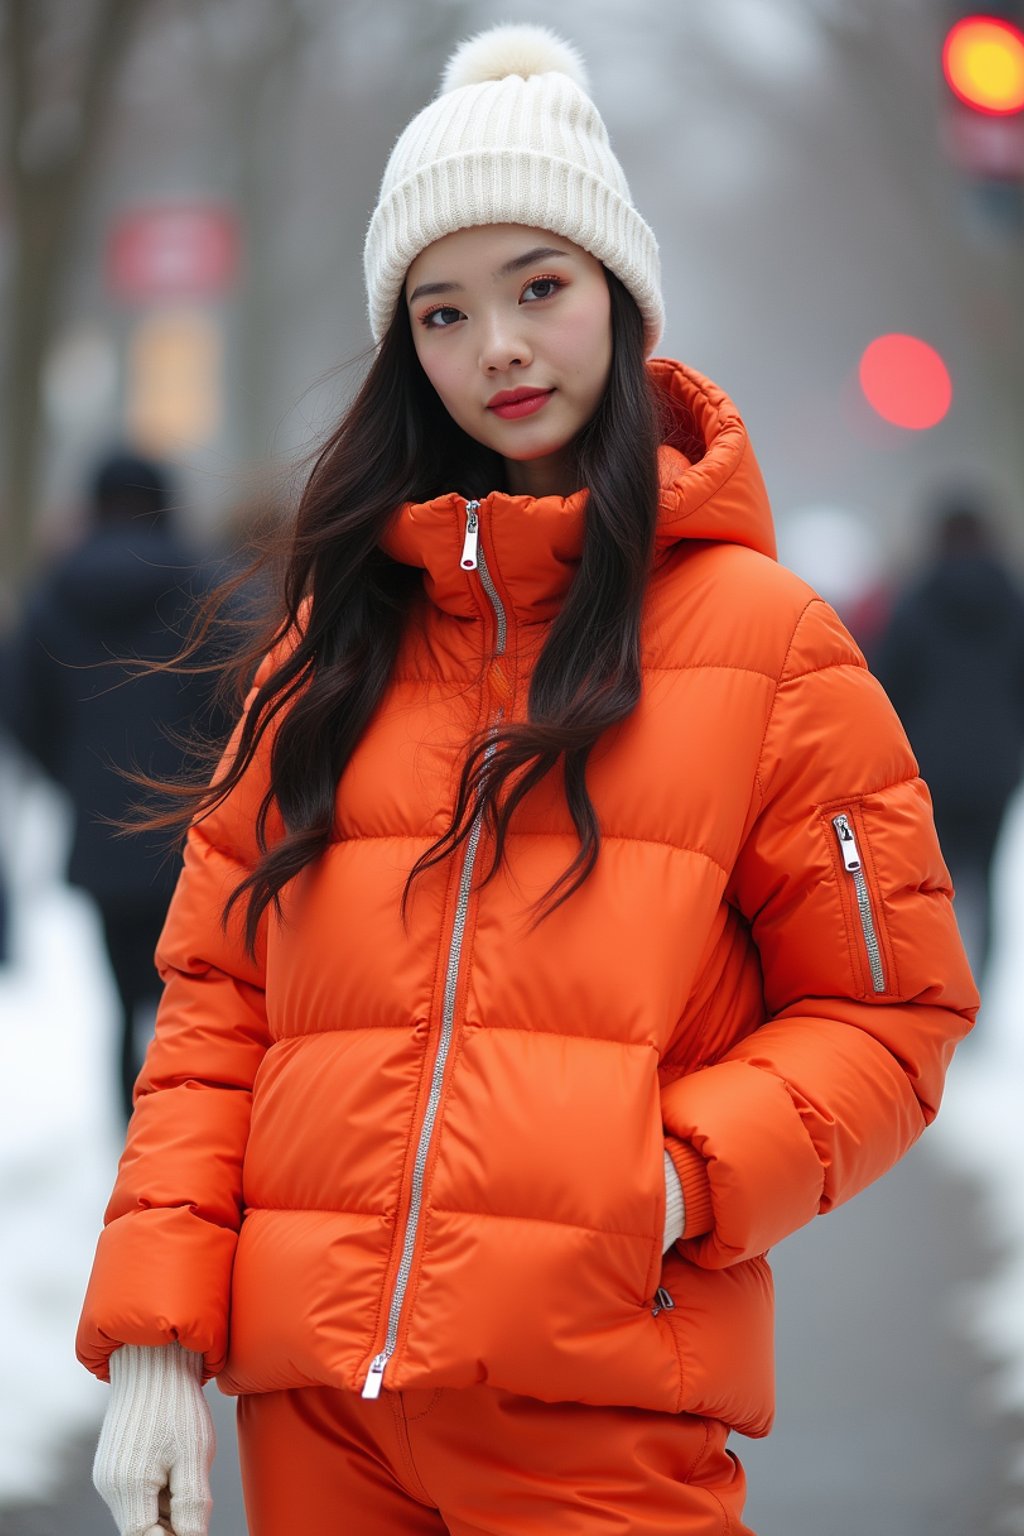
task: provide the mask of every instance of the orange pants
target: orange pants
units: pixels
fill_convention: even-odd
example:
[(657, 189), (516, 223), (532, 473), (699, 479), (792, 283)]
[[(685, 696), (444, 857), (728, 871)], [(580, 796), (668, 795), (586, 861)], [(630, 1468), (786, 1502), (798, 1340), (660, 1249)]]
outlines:
[(336, 1536), (517, 1536), (535, 1532), (558, 1532), (558, 1536), (659, 1536), (753, 1536), (740, 1519), (746, 1484), (740, 1463), (725, 1448), (726, 1430), (718, 1421), (625, 1408), (547, 1403), (486, 1387), (459, 1390), (384, 1391), (376, 1401), (324, 1387), (242, 1396), (237, 1404), (241, 1465), (250, 1536), (293, 1536), (311, 1531)]

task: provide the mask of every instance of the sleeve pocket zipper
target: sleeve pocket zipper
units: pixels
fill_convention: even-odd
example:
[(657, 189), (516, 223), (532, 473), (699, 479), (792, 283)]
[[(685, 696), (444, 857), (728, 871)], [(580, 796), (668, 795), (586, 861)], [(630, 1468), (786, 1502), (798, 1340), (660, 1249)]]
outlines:
[(853, 881), (863, 938), (867, 954), (873, 990), (876, 994), (886, 991), (885, 972), (869, 888), (855, 834), (848, 815), (842, 812), (831, 818), (839, 845), (845, 870)]

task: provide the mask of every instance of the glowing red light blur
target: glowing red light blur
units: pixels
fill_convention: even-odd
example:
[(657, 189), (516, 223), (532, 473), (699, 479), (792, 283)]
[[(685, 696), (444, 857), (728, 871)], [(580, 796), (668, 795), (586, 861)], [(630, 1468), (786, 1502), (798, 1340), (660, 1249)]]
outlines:
[(983, 15), (962, 17), (948, 32), (943, 49), (943, 69), (948, 84), (957, 97), (975, 110), (997, 116), (1015, 114), (1024, 109), (1024, 32), (1010, 21)]
[(877, 414), (890, 423), (911, 430), (923, 430), (933, 427), (945, 417), (951, 405), (953, 391), (949, 373), (939, 353), (924, 341), (909, 335), (894, 333), (878, 337), (867, 347), (860, 361), (859, 378), (864, 395)]

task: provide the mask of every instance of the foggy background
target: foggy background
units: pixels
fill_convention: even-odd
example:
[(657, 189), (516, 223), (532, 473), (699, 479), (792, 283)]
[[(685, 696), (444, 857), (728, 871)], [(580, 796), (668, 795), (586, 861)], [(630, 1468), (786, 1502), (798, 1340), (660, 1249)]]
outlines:
[[(16, 621), (31, 581), (83, 530), (83, 483), (100, 451), (122, 441), (175, 467), (184, 525), (211, 552), (238, 548), (254, 518), (287, 512), (301, 483), (298, 465), (345, 407), (370, 344), (360, 266), (363, 237), (391, 143), (434, 90), (458, 39), (497, 21), (540, 21), (576, 42), (637, 206), (659, 238), (668, 324), (658, 351), (696, 366), (728, 391), (744, 415), (774, 503), (782, 555), (841, 608), (915, 571), (940, 491), (979, 486), (999, 524), (1011, 566), (1024, 563), (1024, 119), (966, 127), (941, 73), (942, 37), (968, 6), (928, 0), (563, 0), (561, 6), (512, 0), (0, 0), (0, 628)], [(848, 1536), (885, 1527), (902, 1536), (1024, 1532), (1024, 1166), (1018, 959), (1024, 934), (1024, 811), (1018, 808), (1005, 838), (997, 955), (983, 1041), (952, 1083), (933, 1138), (887, 1181), (780, 1252), (780, 1429), (764, 1446), (736, 1445), (751, 1477), (750, 1518), (761, 1536)], [(73, 1328), (120, 1137), (107, 1063), (113, 999), (88, 901), (60, 882), (68, 819), (62, 798), (21, 760), (0, 752), (0, 866), (11, 886), (13, 963), (0, 970), (0, 1295), (8, 1339), (0, 1365), (0, 1530), (7, 1536), (114, 1530), (88, 1485), (88, 1461), (105, 1394), (73, 1361)], [(897, 334), (933, 348), (953, 393), (935, 425), (910, 429), (882, 418), (862, 389), (861, 364), (872, 342)], [(241, 1536), (227, 1406), (221, 1400), (216, 1536)], [(989, 10), (1024, 22), (1024, 5), (999, 4)]]
[[(33, 557), (67, 537), (84, 464), (101, 440), (128, 432), (138, 446), (171, 456), (183, 472), (187, 510), (197, 529), (219, 533), (247, 501), (288, 485), (288, 468), (343, 407), (355, 374), (338, 368), (367, 347), (360, 247), (388, 150), (409, 117), (432, 95), (453, 40), (502, 18), (552, 22), (550, 5), (408, 0), (43, 0), (4, 8), (6, 186), (0, 216), (0, 275), (4, 285), (3, 562), (9, 598)], [(1022, 302), (1024, 260), (1017, 185), (988, 185), (956, 168), (945, 142), (955, 105), (938, 66), (943, 31), (964, 7), (931, 0), (664, 0), (565, 0), (556, 22), (585, 52), (595, 96), (640, 208), (661, 242), (668, 324), (660, 350), (698, 367), (731, 392), (747, 419), (780, 518), (825, 503), (851, 510), (878, 532), (888, 560), (913, 557), (934, 487), (951, 476), (992, 486), (1010, 533), (1021, 546), (1020, 488), (1024, 480)], [(908, 431), (879, 419), (858, 388), (859, 359), (875, 337), (894, 332), (918, 336), (941, 354), (954, 385), (951, 410), (931, 431)]]

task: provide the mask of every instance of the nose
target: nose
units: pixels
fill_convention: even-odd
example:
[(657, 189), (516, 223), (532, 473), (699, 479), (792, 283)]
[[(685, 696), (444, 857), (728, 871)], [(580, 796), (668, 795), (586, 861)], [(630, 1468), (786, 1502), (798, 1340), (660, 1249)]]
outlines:
[(531, 352), (520, 329), (509, 316), (492, 316), (487, 319), (481, 342), (480, 364), (483, 371), (491, 375), (504, 372), (515, 366), (526, 366), (531, 360)]

